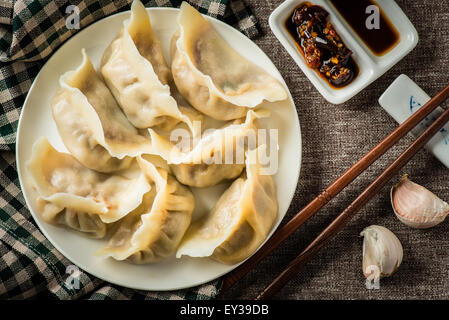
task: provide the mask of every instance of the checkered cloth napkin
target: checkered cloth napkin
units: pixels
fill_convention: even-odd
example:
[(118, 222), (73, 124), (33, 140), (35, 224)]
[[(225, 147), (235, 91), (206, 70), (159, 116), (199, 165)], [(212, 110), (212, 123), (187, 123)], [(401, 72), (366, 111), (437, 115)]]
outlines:
[[(72, 264), (54, 248), (38, 229), (27, 208), (19, 185), (14, 152), (17, 126), (20, 112), (27, 93), (34, 79), (47, 58), (66, 40), (80, 30), (66, 28), (66, 20), (70, 12), (66, 12), (67, 6), (76, 5), (79, 9), (80, 29), (104, 17), (120, 11), (129, 10), (131, 0), (55, 0), (0, 0), (0, 299), (42, 298), (67, 299), (212, 299), (218, 292), (221, 282), (216, 281), (188, 290), (159, 293), (133, 290), (110, 284), (94, 277), (82, 271), (78, 274), (79, 286), (73, 281)], [(260, 34), (256, 19), (242, 0), (191, 0), (187, 1), (204, 13), (222, 20), (232, 25), (251, 38)], [(162, 6), (179, 7), (181, 0), (152, 0), (143, 2), (147, 6)]]

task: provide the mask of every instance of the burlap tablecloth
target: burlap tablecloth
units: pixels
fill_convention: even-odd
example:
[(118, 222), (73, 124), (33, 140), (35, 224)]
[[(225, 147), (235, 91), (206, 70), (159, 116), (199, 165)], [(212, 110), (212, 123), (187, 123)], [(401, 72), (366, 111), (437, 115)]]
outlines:
[[(298, 112), (302, 130), (303, 148), (303, 159), (300, 178), (294, 199), (284, 221), (290, 218), (397, 126), (396, 122), (381, 108), (377, 101), (380, 96), (396, 77), (403, 73), (409, 76), (431, 96), (437, 92), (449, 82), (449, 14), (447, 1), (396, 0), (417, 29), (420, 37), (418, 45), (410, 54), (379, 79), (347, 103), (337, 106), (328, 103), (311, 84), (271, 32), (268, 23), (269, 14), (283, 1), (268, 0), (264, 1), (248, 0), (265, 34), (255, 41), (269, 56), (282, 74), (293, 96)], [(429, 230), (414, 230), (400, 223), (392, 212), (389, 196), (389, 190), (399, 175), (351, 221), (348, 226), (321, 251), (275, 298), (288, 299), (449, 299), (449, 221)], [(226, 294), (224, 298), (252, 298), (266, 285), (338, 214), (413, 140), (408, 136), (383, 157), (332, 202), (295, 233), (290, 239)], [(404, 260), (396, 274), (390, 278), (381, 279), (379, 290), (367, 290), (361, 270), (362, 252), (362, 238), (358, 237), (362, 229), (373, 224), (383, 225), (393, 231), (399, 237), (404, 249)], [(445, 200), (449, 202), (449, 170), (426, 151), (421, 151), (401, 172), (409, 174), (413, 180), (429, 188)]]

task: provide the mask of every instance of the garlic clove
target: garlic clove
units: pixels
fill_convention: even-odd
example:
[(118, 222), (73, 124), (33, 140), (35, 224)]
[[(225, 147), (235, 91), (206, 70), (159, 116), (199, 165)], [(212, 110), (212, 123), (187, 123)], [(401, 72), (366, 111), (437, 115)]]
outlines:
[(449, 204), (442, 200), (426, 188), (415, 183), (408, 179), (408, 175), (404, 175), (399, 182), (399, 183), (392, 188), (390, 193), (392, 206), (395, 213), (399, 220), (408, 226), (421, 229), (430, 228), (442, 222), (449, 213)]
[(399, 240), (391, 231), (384, 227), (376, 225), (372, 225), (363, 230), (360, 235), (364, 237), (363, 244), (363, 272), (366, 278), (370, 278), (374, 274), (374, 280), (378, 280), (380, 278), (390, 276), (395, 272), (402, 262), (403, 256), (403, 249)]

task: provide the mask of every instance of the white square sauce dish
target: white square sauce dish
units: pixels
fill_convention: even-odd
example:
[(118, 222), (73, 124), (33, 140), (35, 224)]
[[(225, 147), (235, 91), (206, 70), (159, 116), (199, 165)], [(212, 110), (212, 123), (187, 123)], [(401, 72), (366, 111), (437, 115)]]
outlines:
[[(347, 15), (345, 20), (343, 9), (337, 10), (333, 3), (343, 3), (342, 1), (330, 0), (315, 0), (308, 2), (301, 0), (287, 0), (274, 10), (269, 19), (269, 24), (274, 34), (311, 82), (327, 101), (334, 104), (340, 104), (349, 100), (386, 72), (408, 54), (418, 44), (418, 34), (413, 25), (398, 5), (393, 0), (366, 0), (361, 2), (371, 3), (377, 7), (377, 12), (373, 11), (372, 6), (366, 8), (366, 17)], [(300, 46), (287, 29), (285, 21), (290, 21), (295, 9), (305, 4), (319, 6), (329, 13), (326, 21), (330, 22), (343, 43), (352, 52), (351, 56), (356, 65), (353, 78), (342, 87), (333, 86), (319, 70), (309, 67)], [(376, 22), (378, 18), (383, 23), (388, 23), (390, 28), (397, 36), (391, 46), (382, 52), (376, 54), (368, 42), (364, 41), (357, 31), (355, 25), (348, 22), (350, 20), (366, 21), (367, 24)], [(382, 42), (387, 35), (380, 36), (373, 40)], [(378, 12), (378, 17), (372, 17)]]

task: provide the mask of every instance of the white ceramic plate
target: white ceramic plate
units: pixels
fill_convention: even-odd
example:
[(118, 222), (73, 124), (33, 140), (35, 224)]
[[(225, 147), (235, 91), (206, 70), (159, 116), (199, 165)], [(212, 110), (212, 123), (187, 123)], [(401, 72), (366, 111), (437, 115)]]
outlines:
[(376, 0), (377, 3), (388, 18), (397, 30), (400, 35), (399, 42), (389, 51), (381, 56), (375, 56), (352, 29), (328, 0), (310, 0), (314, 4), (319, 5), (329, 12), (329, 19), (346, 45), (353, 51), (353, 57), (359, 67), (359, 75), (348, 85), (339, 89), (334, 89), (314, 70), (307, 66), (302, 55), (298, 50), (296, 44), (284, 26), (286, 20), (297, 6), (306, 0), (287, 0), (274, 10), (269, 19), (270, 27), (275, 35), (300, 68), (326, 100), (334, 104), (340, 104), (349, 100), (386, 72), (408, 54), (418, 44), (418, 34), (413, 25), (398, 5), (392, 0)]
[[(87, 239), (74, 232), (45, 223), (38, 214), (35, 201), (35, 192), (30, 186), (26, 163), (30, 158), (33, 143), (41, 136), (46, 136), (58, 150), (66, 151), (52, 118), (50, 102), (58, 87), (58, 79), (61, 74), (78, 66), (81, 61), (81, 48), (85, 47), (95, 66), (98, 66), (104, 50), (119, 30), (124, 19), (129, 18), (129, 12), (124, 12), (101, 20), (78, 33), (68, 41), (49, 59), (36, 78), (27, 96), (19, 122), (17, 141), (17, 161), (20, 183), (28, 206), (36, 222), (43, 233), (58, 250), (76, 265), (94, 276), (125, 287), (146, 290), (172, 290), (196, 286), (217, 278), (237, 267), (217, 263), (208, 258), (196, 259), (185, 257), (180, 259), (170, 258), (160, 263), (148, 265), (138, 265), (95, 257), (93, 253), (106, 244), (104, 240)], [(276, 228), (284, 216), (292, 199), (298, 181), (301, 159), (301, 136), (298, 117), (290, 92), (288, 99), (278, 103), (272, 103), (268, 106), (273, 110), (271, 119), (263, 124), (269, 128), (279, 128), (279, 168), (275, 177), (279, 206), (279, 216), (276, 224)], [(215, 19), (209, 18), (216, 29), (226, 40), (244, 56), (262, 67), (268, 72), (285, 84), (278, 70), (260, 48), (239, 32), (228, 25)], [(169, 8), (150, 8), (149, 11), (154, 31), (162, 42), (167, 60), (170, 39), (177, 27), (176, 20), (178, 10)], [(194, 218), (208, 211), (213, 205), (228, 184), (221, 184), (211, 189), (195, 190), (196, 206)]]

